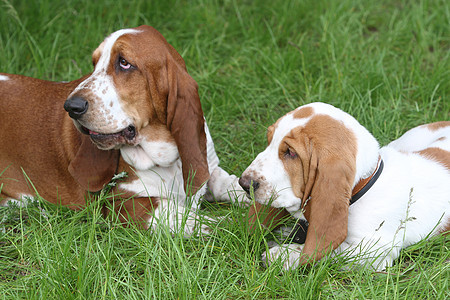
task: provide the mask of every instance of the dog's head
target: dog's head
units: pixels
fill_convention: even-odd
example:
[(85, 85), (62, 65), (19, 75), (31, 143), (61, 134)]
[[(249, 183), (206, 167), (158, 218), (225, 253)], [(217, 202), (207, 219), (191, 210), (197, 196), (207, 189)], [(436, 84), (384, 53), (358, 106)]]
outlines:
[(190, 175), (195, 174), (194, 185), (199, 186), (209, 178), (206, 156), (206, 139), (203, 114), (197, 90), (197, 84), (187, 72), (183, 59), (158, 31), (151, 27), (144, 25), (136, 28), (119, 30), (107, 37), (92, 54), (94, 70), (70, 95), (65, 103), (64, 107), (80, 132), (88, 136), (97, 147), (102, 150), (119, 149), (127, 149), (124, 159), (134, 167), (141, 169), (148, 169), (155, 165), (168, 165), (181, 158), (185, 183)]
[(335, 248), (346, 238), (349, 201), (354, 186), (360, 178), (372, 172), (377, 165), (378, 159), (378, 144), (374, 137), (350, 115), (330, 105), (322, 103), (313, 103), (301, 107), (282, 117), (268, 129), (268, 147), (260, 153), (242, 175), (240, 183), (245, 190), (254, 190), (255, 200), (262, 204), (269, 204), (273, 207), (284, 208), (299, 218), (306, 218), (310, 225), (303, 253), (311, 256), (316, 250), (322, 254), (330, 245)]

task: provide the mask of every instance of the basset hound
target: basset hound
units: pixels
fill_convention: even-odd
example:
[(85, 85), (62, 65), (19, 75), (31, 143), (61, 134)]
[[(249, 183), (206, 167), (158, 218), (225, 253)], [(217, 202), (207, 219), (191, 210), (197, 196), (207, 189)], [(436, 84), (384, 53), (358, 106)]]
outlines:
[(298, 108), (282, 117), (267, 130), (268, 146), (255, 159), (243, 173), (239, 182), (245, 191), (254, 194), (257, 205), (251, 213), (253, 218), (266, 205), (270, 205), (269, 218), (275, 218), (277, 209), (280, 217), (288, 213), (308, 226), (307, 230), (294, 229), (306, 233), (304, 244), (292, 243), (274, 246), (263, 254), (262, 261), (269, 265), (280, 259), (284, 269), (290, 269), (319, 260), (331, 251), (331, 256), (345, 252), (350, 261), (379, 270), (392, 265), (402, 249), (429, 237), (450, 231), (450, 122), (446, 121), (423, 125), (410, 130), (401, 137), (380, 149), (378, 142), (355, 118), (339, 109), (324, 103), (312, 103)]
[[(0, 166), (1, 204), (38, 194), (48, 201), (78, 209), (84, 207), (89, 193), (98, 192), (110, 181), (114, 174), (127, 171), (128, 176), (114, 187), (110, 205), (104, 209), (106, 214), (112, 207), (126, 224), (132, 220), (146, 228), (157, 226), (156, 219), (164, 218), (173, 230), (186, 221), (185, 234), (190, 235), (196, 225), (195, 211), (200, 197), (206, 193), (217, 200), (229, 199), (228, 193), (238, 186), (236, 176), (231, 176), (218, 166), (219, 162), (201, 107), (197, 84), (187, 71), (183, 59), (158, 31), (145, 25), (136, 28), (119, 30), (108, 36), (92, 54), (94, 69), (91, 74), (70, 82), (50, 82), (18, 75), (0, 74)], [(181, 216), (187, 210), (187, 220)]]

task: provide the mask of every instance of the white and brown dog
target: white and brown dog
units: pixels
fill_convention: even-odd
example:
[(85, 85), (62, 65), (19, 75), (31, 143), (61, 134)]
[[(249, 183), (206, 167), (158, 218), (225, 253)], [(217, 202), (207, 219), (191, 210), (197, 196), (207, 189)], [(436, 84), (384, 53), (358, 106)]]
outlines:
[(252, 189), (259, 206), (270, 204), (272, 208), (286, 209), (293, 217), (310, 222), (304, 244), (286, 244), (273, 247), (263, 254), (263, 260), (270, 265), (277, 259), (282, 259), (284, 269), (290, 269), (321, 258), (333, 249), (332, 255), (346, 251), (350, 258), (363, 265), (368, 264), (378, 271), (390, 265), (402, 249), (431, 236), (450, 231), (450, 122), (446, 121), (420, 126), (410, 130), (397, 140), (380, 149), (377, 140), (350, 115), (330, 105), (322, 103), (314, 103), (297, 108), (281, 118), (268, 129), (268, 146), (241, 175), (240, 184), (249, 193)]
[[(0, 74), (0, 164), (1, 204), (38, 194), (50, 202), (63, 204), (75, 209), (84, 207), (88, 193), (100, 191), (111, 179), (115, 173), (128, 172), (128, 178), (117, 185), (113, 192), (127, 202), (116, 197), (112, 205), (125, 223), (132, 220), (147, 228), (157, 225), (154, 219), (166, 218), (170, 227), (175, 230), (182, 220), (181, 214), (189, 207), (189, 216), (184, 227), (186, 235), (191, 234), (196, 223), (194, 213), (199, 199), (207, 190), (207, 184), (215, 199), (229, 199), (228, 192), (234, 189), (237, 178), (229, 175), (218, 166), (219, 161), (203, 115), (196, 82), (187, 72), (183, 59), (158, 31), (148, 26), (120, 30), (107, 37), (93, 53), (94, 72), (73, 82), (50, 82), (18, 75)], [(187, 199), (191, 199), (192, 204), (186, 205)]]

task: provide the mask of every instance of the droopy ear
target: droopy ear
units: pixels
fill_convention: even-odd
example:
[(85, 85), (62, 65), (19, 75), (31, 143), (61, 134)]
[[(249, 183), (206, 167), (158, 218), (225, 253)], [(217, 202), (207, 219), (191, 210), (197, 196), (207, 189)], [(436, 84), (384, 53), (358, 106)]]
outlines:
[(175, 59), (168, 55), (167, 62), (167, 66), (169, 90), (167, 101), (167, 126), (175, 140), (181, 160), (185, 189), (189, 183), (192, 183), (191, 190), (186, 192), (193, 195), (210, 177), (207, 161), (206, 134), (204, 128), (204, 119), (198, 92), (198, 88), (197, 84), (194, 80), (187, 72), (184, 66), (175, 61)]
[(352, 185), (355, 174), (355, 166), (351, 159), (346, 159), (338, 156), (323, 158), (318, 156), (317, 163), (318, 163), (309, 201), (305, 202), (305, 210), (304, 214), (309, 223), (308, 231), (303, 252), (306, 255), (301, 258), (304, 264), (310, 257), (314, 260), (318, 260), (328, 253), (327, 252), (337, 248), (345, 239), (347, 235), (348, 216), (349, 200), (351, 196)]
[(250, 206), (248, 215), (249, 219), (250, 231), (253, 231), (258, 221), (264, 226), (270, 230), (274, 229), (281, 225), (282, 221), (286, 220), (290, 215), (286, 209), (282, 208), (277, 208), (266, 205), (261, 204), (257, 202), (255, 202)]
[(104, 185), (110, 181), (117, 169), (119, 158), (119, 150), (111, 150), (107, 151), (98, 149), (91, 141), (88, 136), (82, 135), (81, 138), (81, 143), (75, 156), (71, 161), (68, 167), (69, 172), (72, 176), (79, 184), (82, 187), (86, 190), (92, 192), (96, 192), (102, 189)]

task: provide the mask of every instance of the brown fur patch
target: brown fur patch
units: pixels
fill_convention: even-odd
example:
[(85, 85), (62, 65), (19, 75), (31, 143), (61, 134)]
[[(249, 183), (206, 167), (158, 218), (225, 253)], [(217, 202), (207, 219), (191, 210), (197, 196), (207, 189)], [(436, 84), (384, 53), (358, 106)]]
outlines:
[(117, 170), (120, 154), (118, 150), (114, 150), (104, 151), (97, 148), (92, 142), (88, 136), (82, 134), (81, 138), (81, 142), (75, 155), (68, 167), (68, 171), (81, 187), (88, 191), (95, 192), (100, 191), (104, 185), (108, 183)]
[(314, 109), (311, 107), (302, 107), (302, 108), (295, 110), (293, 115), (295, 119), (296, 118), (299, 119), (303, 118), (307, 118), (313, 115), (314, 113)]
[(10, 80), (0, 82), (0, 128), (6, 128), (10, 130), (0, 130), (0, 139), (2, 143), (0, 154), (0, 182), (2, 186), (0, 199), (12, 198), (16, 199), (22, 194), (35, 195), (37, 191), (41, 197), (53, 203), (59, 203), (77, 209), (84, 206), (87, 193), (70, 174), (67, 168), (76, 155), (81, 142), (80, 136), (63, 107), (64, 102), (76, 86), (87, 77), (84, 77), (72, 82), (65, 83), (51, 82), (18, 75), (8, 75)]
[(151, 217), (153, 212), (159, 205), (158, 198), (150, 197), (136, 197), (132, 193), (120, 191), (115, 191), (115, 201), (112, 201), (111, 206), (105, 206), (102, 211), (105, 217), (111, 216), (111, 209), (113, 209), (115, 213), (121, 222), (123, 226), (129, 226), (132, 224), (134, 224), (141, 228), (145, 229), (149, 229), (148, 222)]
[(450, 152), (436, 147), (432, 147), (419, 151), (418, 153), (428, 159), (430, 159), (436, 161), (444, 166), (449, 170), (450, 170)]
[(435, 131), (445, 127), (449, 127), (450, 125), (450, 121), (440, 121), (438, 122), (431, 123), (429, 124), (423, 126), (425, 126), (431, 131)]

